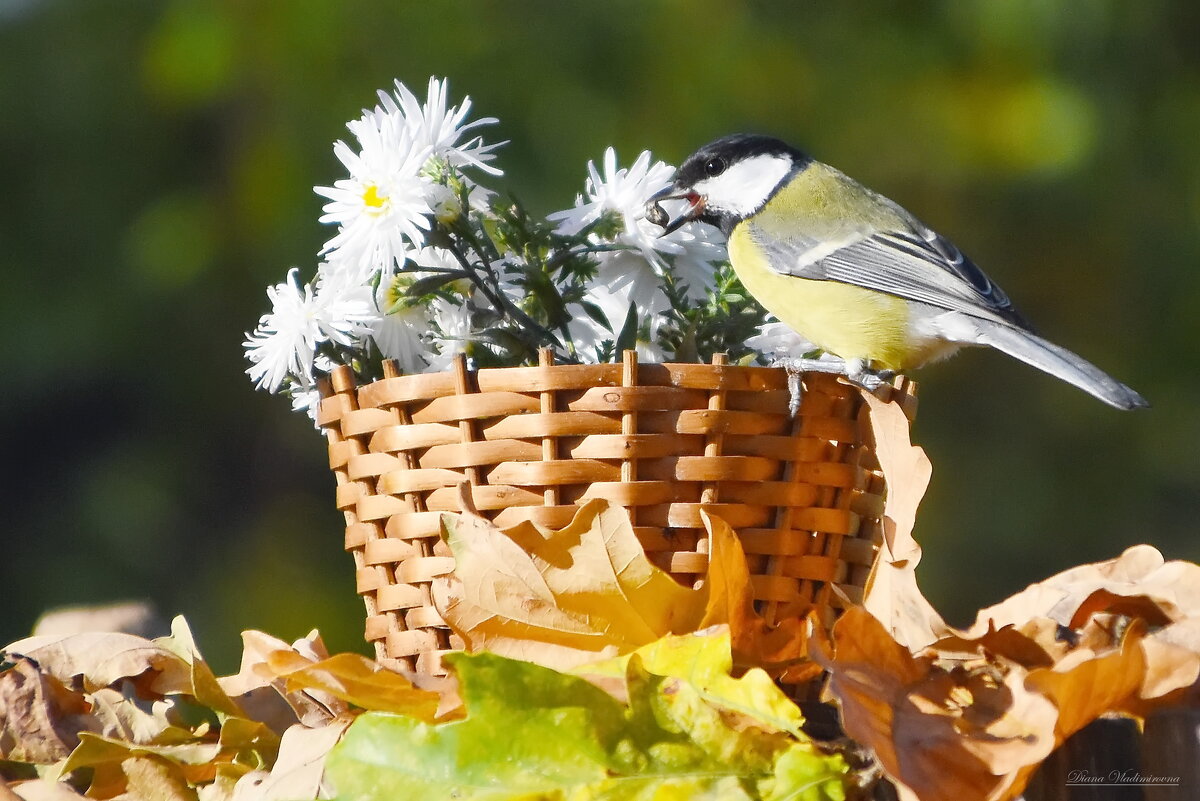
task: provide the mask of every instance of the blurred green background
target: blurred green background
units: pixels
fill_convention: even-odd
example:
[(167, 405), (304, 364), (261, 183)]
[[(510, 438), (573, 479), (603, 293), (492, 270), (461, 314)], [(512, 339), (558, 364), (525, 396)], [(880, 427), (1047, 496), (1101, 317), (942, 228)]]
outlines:
[(329, 230), (316, 222), (321, 201), (310, 188), (342, 176), (329, 145), (395, 76), (421, 94), (429, 74), (449, 76), (455, 101), (470, 93), (477, 114), (500, 116), (502, 181), (539, 213), (567, 207), (583, 186), (586, 163), (614, 144), (626, 164), (644, 147), (674, 164), (706, 140), (740, 129), (779, 134), (894, 198), (951, 237), (997, 280), (1041, 330), (1139, 389), (1155, 406), (1149, 413), (1121, 413), (996, 353), (971, 352), (924, 372), (916, 438), (930, 453), (935, 475), (916, 528), (926, 553), (920, 574), (930, 598), (954, 620), (1069, 565), (1114, 556), (1131, 543), (1150, 542), (1174, 558), (1200, 559), (1200, 325), (1200, 6), (1190, 0), (966, 0), (830, 3), (645, 2), (333, 2), (318, 0), (0, 0), (0, 259), (5, 352), (2, 427), (7, 478), (0, 507), (0, 643), (20, 637), (47, 607), (147, 596), (166, 614), (185, 612), (218, 669), (234, 669), (240, 629), (257, 628), (291, 639), (317, 625), (336, 649), (361, 649), (361, 617), (321, 437), (281, 399), (251, 390), (240, 341), (267, 306), (264, 289), (296, 264), (308, 273)]

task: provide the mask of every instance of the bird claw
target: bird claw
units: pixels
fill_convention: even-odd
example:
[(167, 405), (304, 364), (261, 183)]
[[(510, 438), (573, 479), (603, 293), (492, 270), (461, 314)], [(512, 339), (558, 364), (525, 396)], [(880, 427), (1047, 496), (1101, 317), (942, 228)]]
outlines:
[(845, 363), (840, 358), (824, 356), (817, 358), (782, 358), (775, 361), (773, 366), (782, 367), (787, 371), (788, 376), (789, 400), (789, 413), (793, 418), (797, 416), (803, 399), (803, 388), (802, 377), (805, 372), (822, 372), (834, 374), (845, 374)]
[(789, 404), (789, 412), (793, 418), (798, 414), (803, 397), (802, 375), (806, 372), (820, 372), (842, 376), (852, 384), (874, 394), (883, 386), (890, 384), (895, 375), (894, 371), (870, 369), (862, 359), (845, 360), (827, 354), (817, 358), (786, 358), (777, 360), (773, 365), (784, 368), (788, 372)]
[(789, 367), (787, 368), (789, 396), (789, 413), (790, 417), (795, 418), (798, 414), (803, 397), (802, 371)]
[(859, 361), (855, 370), (846, 373), (845, 377), (851, 383), (874, 394), (882, 387), (890, 384), (895, 376), (895, 372), (887, 370), (873, 370), (868, 368)]

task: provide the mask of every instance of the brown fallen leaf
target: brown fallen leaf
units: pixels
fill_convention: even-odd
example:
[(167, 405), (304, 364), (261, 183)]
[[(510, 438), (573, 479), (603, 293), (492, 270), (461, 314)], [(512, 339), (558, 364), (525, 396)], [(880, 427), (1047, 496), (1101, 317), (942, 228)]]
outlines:
[(897, 403), (885, 403), (869, 393), (864, 392), (873, 444), (887, 487), (883, 517), (883, 542), (865, 586), (863, 606), (890, 631), (896, 640), (915, 652), (946, 634), (946, 624), (918, 588), (915, 571), (921, 557), (921, 549), (912, 535), (918, 506), (927, 489), (932, 471), (931, 463), (922, 449), (911, 444), (909, 421)]
[(903, 798), (924, 801), (1000, 801), (1015, 798), (1022, 790), (1020, 767), (1038, 764), (1055, 748), (1056, 707), (1046, 697), (1023, 687), (1024, 671), (1018, 669), (999, 676), (985, 664), (949, 669), (936, 665), (932, 657), (915, 657), (864, 609), (851, 608), (837, 622), (827, 640), (817, 631), (813, 645), (814, 656), (830, 673), (827, 694), (838, 702), (847, 735), (872, 749), (888, 776), (897, 784)]
[[(1064, 571), (983, 612), (969, 630), (948, 629), (935, 641), (919, 649), (894, 639), (899, 628), (889, 632), (863, 609), (849, 609), (826, 641), (816, 632), (813, 647), (819, 661), (831, 672), (827, 692), (841, 706), (846, 732), (874, 750), (888, 775), (913, 799), (981, 798), (991, 801), (1016, 797), (1049, 751), (1104, 714), (1119, 713), (1141, 717), (1169, 703), (1200, 702), (1200, 620), (1195, 605), (1200, 566), (1166, 562), (1149, 546), (1136, 546), (1115, 559)], [(913, 584), (902, 586), (902, 592), (917, 592)], [(936, 753), (933, 763), (922, 755)]]
[(807, 656), (807, 636), (811, 621), (807, 618), (786, 618), (772, 625), (755, 610), (749, 570), (744, 552), (732, 528), (722, 519), (702, 511), (701, 516), (709, 536), (710, 549), (709, 568), (702, 585), (708, 594), (704, 617), (699, 628), (728, 624), (730, 631), (734, 662), (739, 668), (760, 667), (775, 677), (785, 673), (790, 683), (796, 683), (816, 677), (821, 671)]
[(313, 661), (294, 651), (280, 650), (269, 653), (262, 670), (285, 683), (285, 690), (289, 695), (301, 692), (316, 692), (333, 697), (343, 703), (343, 714), (349, 713), (346, 703), (374, 711), (384, 711), (407, 715), (428, 722), (434, 722), (437, 718), (440, 697), (438, 693), (418, 688), (406, 677), (397, 672), (383, 668), (365, 657), (351, 653), (341, 653), (319, 661)]
[(162, 700), (140, 699), (135, 694), (136, 687), (126, 681), (122, 689), (104, 688), (85, 695), (91, 707), (90, 714), (92, 722), (88, 729), (100, 735), (137, 744), (166, 743), (184, 742), (195, 737), (195, 731), (188, 728), (180, 711), (180, 699), (173, 697)]
[(931, 646), (935, 651), (976, 647), (1005, 657), (1030, 669), (1043, 668), (1062, 671), (1079, 661), (1110, 651), (1125, 651), (1130, 626), (1138, 629), (1133, 639), (1141, 661), (1126, 653), (1122, 663), (1140, 683), (1134, 692), (1118, 691), (1123, 701), (1117, 709), (1141, 718), (1158, 707), (1180, 702), (1200, 678), (1200, 566), (1191, 563), (1165, 560), (1157, 550), (1145, 544), (1132, 547), (1115, 559), (1074, 567), (1038, 583), (994, 606), (981, 611), (971, 628), (955, 633)]
[(698, 629), (706, 611), (707, 592), (684, 588), (648, 560), (624, 510), (599, 499), (584, 503), (570, 524), (557, 532), (525, 523), (504, 531), (477, 514), (446, 515), (446, 535), (457, 562), (454, 574), (433, 580), (434, 602), (442, 616), (472, 651), (482, 650), (562, 669), (626, 653), (670, 633), (684, 633)]
[(1051, 699), (1059, 710), (1055, 725), (1055, 734), (1060, 742), (1104, 713), (1120, 709), (1139, 693), (1145, 674), (1145, 656), (1140, 644), (1145, 635), (1145, 625), (1136, 623), (1127, 629), (1119, 648), (1099, 653), (1084, 649), (1074, 651), (1054, 666), (1030, 671), (1026, 679), (1027, 686)]
[(243, 651), (238, 674), (217, 679), (221, 688), (243, 708), (250, 718), (268, 723), (277, 733), (282, 734), (297, 722), (312, 727), (320, 726), (348, 711), (345, 702), (332, 695), (316, 690), (300, 690), (289, 692), (284, 681), (269, 668), (268, 661), (273, 653), (297, 654), (310, 662), (316, 662), (329, 656), (319, 633), (314, 630), (305, 638), (291, 644), (262, 632), (250, 630), (242, 633)]
[(151, 603), (144, 601), (126, 601), (106, 604), (80, 605), (55, 608), (44, 612), (34, 624), (31, 636), (55, 635), (59, 636), (92, 632), (121, 632), (150, 639), (163, 634), (169, 629)]
[(187, 663), (176, 654), (159, 644), (131, 634), (93, 632), (80, 634), (35, 636), (7, 645), (3, 650), (7, 654), (25, 656), (35, 661), (45, 671), (67, 686), (77, 686), (88, 692), (113, 685), (123, 679), (136, 680), (146, 694), (163, 695), (173, 692), (188, 692), (190, 688), (190, 669)]
[(1143, 703), (1129, 709), (1131, 713), (1143, 718), (1151, 711), (1160, 706), (1182, 705), (1187, 702), (1194, 706), (1200, 699), (1195, 688), (1200, 677), (1200, 617), (1194, 617), (1170, 625), (1146, 635), (1140, 642), (1147, 665), (1138, 694)]
[(66, 757), (79, 743), (78, 732), (90, 729), (94, 725), (89, 715), (90, 705), (83, 694), (66, 688), (60, 680), (41, 671), (36, 663), (27, 657), (9, 656), (16, 663), (0, 673), (0, 759), (37, 764), (50, 764)]
[[(353, 717), (345, 716), (315, 728), (296, 725), (284, 733), (280, 746), (279, 755), (271, 771), (256, 771), (240, 778), (232, 792), (232, 801), (287, 801), (323, 797), (328, 797), (329, 788), (325, 786), (324, 775), (325, 758), (353, 721)], [(320, 795), (324, 789), (326, 796)]]
[(154, 644), (163, 648), (181, 658), (188, 670), (185, 688), (181, 691), (193, 696), (199, 703), (210, 708), (219, 713), (236, 717), (245, 718), (245, 712), (228, 695), (222, 688), (213, 672), (201, 655), (187, 622), (182, 616), (176, 616), (171, 623), (171, 636), (155, 639)]
[(1047, 617), (1071, 628), (1078, 628), (1088, 616), (1101, 611), (1118, 611), (1145, 618), (1154, 625), (1200, 616), (1200, 565), (1179, 561), (1167, 562), (1156, 549), (1148, 545), (1135, 545), (1114, 559), (1074, 567), (1031, 585), (1025, 590), (993, 606), (980, 611), (974, 624), (966, 630), (967, 636), (975, 636), (989, 626), (1018, 625), (1034, 617)]
[[(85, 797), (64, 782), (59, 782), (42, 779), (36, 779), (27, 781), (15, 782), (6, 789), (0, 789), (0, 801), (80, 801)], [(4, 788), (3, 780), (0, 778), (0, 788)]]
[(126, 791), (115, 797), (113, 801), (147, 801), (152, 798), (156, 801), (197, 801), (197, 792), (189, 786), (178, 766), (166, 761), (147, 756), (129, 758), (120, 765), (126, 777), (127, 785)]
[(128, 787), (128, 778), (122, 766), (131, 758), (155, 756), (174, 763), (191, 785), (213, 782), (217, 768), (216, 761), (223, 753), (219, 743), (199, 741), (167, 745), (137, 745), (88, 733), (80, 733), (80, 744), (61, 767), (61, 775), (65, 776), (82, 768), (91, 768), (91, 776), (87, 794), (89, 798), (109, 799), (122, 794)]

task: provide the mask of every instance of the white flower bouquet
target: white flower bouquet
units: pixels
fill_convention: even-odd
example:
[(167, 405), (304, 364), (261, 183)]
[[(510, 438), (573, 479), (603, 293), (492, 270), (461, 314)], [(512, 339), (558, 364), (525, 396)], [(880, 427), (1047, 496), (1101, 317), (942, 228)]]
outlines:
[(398, 80), (393, 94), (378, 92), (379, 104), (347, 124), (354, 142), (336, 141), (334, 151), (349, 175), (315, 192), (329, 200), (319, 221), (337, 226), (336, 234), (324, 244), (315, 276), (305, 284), (294, 267), (283, 282), (267, 289), (272, 308), (246, 338), (247, 372), (257, 387), (291, 396), (294, 409), (314, 414), (318, 399), (314, 374), (347, 364), (366, 382), (382, 375), (382, 359), (394, 359), (404, 373), (444, 371), (457, 353), (465, 353), (474, 367), (535, 364), (539, 347), (549, 347), (563, 364), (613, 361), (623, 350), (636, 348), (642, 360), (698, 361), (720, 351), (745, 364), (762, 359), (760, 354), (798, 356), (812, 347), (778, 323), (768, 322), (764, 311), (742, 290), (728, 263), (718, 231), (695, 222), (667, 235), (645, 219), (645, 199), (668, 184), (674, 169), (643, 151), (629, 168), (619, 168), (614, 149), (606, 150), (600, 168), (589, 162), (585, 189), (572, 208), (542, 218), (476, 182), (503, 174), (493, 163), (499, 144), (486, 144), (474, 129), (499, 122), (494, 117), (468, 121), (470, 99), (450, 107), (446, 81), (431, 77), (424, 105)]

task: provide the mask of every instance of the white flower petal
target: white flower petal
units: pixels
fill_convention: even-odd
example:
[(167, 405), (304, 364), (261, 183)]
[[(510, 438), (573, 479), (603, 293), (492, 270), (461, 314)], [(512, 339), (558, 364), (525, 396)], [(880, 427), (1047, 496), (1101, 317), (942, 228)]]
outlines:
[(501, 175), (502, 171), (487, 163), (496, 157), (493, 151), (505, 143), (485, 145), (481, 137), (476, 136), (464, 142), (460, 141), (467, 132), (480, 126), (496, 124), (499, 120), (489, 117), (466, 123), (471, 103), (469, 96), (464, 98), (461, 106), (448, 108), (448, 81), (431, 77), (428, 82), (426, 102), (422, 105), (407, 87), (397, 79), (394, 96), (379, 92), (381, 106), (375, 110), (375, 114), (391, 114), (403, 119), (414, 142), (429, 149), (430, 158), (442, 158), (456, 168), (474, 167), (493, 175)]
[[(647, 198), (670, 183), (675, 169), (662, 161), (653, 161), (649, 151), (641, 152), (629, 169), (619, 169), (615, 150), (611, 147), (606, 149), (602, 159), (602, 173), (593, 162), (589, 162), (585, 193), (576, 198), (575, 207), (548, 215), (548, 219), (556, 224), (556, 230), (566, 235), (575, 235), (607, 213), (616, 214), (623, 223), (623, 229), (608, 242), (635, 250), (658, 271), (665, 270), (666, 256), (687, 256), (694, 262), (711, 262), (724, 258), (724, 249), (718, 244), (719, 236), (711, 227), (693, 222), (663, 237), (661, 228), (645, 220), (645, 205)], [(702, 296), (708, 285), (693, 286), (689, 291)], [(711, 273), (711, 267), (706, 270), (695, 270), (693, 277)], [(601, 240), (594, 234), (591, 239), (598, 244)]]
[(815, 345), (797, 333), (787, 325), (773, 318), (758, 328), (759, 333), (746, 340), (746, 345), (773, 360), (799, 358), (816, 349)]
[(320, 311), (311, 286), (299, 284), (298, 268), (291, 268), (286, 280), (266, 290), (272, 305), (272, 311), (261, 317), (255, 331), (247, 334), (243, 344), (251, 365), (246, 371), (257, 387), (276, 393), (288, 378), (305, 385), (312, 385), (311, 367), (316, 345), (325, 339), (318, 320)]

